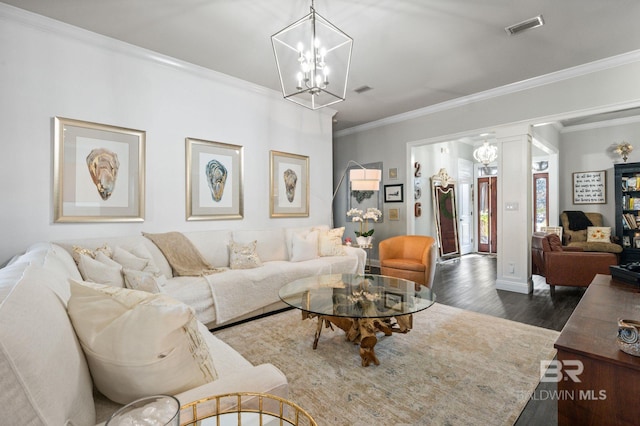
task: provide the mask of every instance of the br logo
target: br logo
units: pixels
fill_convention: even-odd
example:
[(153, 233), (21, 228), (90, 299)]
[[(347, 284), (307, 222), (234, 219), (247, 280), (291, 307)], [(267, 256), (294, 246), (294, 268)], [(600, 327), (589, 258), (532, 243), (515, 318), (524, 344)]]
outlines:
[(563, 380), (572, 380), (573, 382), (580, 383), (581, 381), (578, 376), (583, 372), (584, 368), (583, 363), (578, 360), (566, 360), (562, 361), (556, 360), (542, 360), (540, 366), (541, 382), (559, 382)]

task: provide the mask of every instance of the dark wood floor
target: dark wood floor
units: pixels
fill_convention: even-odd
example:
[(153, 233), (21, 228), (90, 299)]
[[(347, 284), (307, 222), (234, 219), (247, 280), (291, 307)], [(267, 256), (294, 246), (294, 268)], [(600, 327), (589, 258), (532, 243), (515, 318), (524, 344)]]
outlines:
[[(522, 294), (495, 289), (496, 269), (496, 257), (488, 255), (467, 255), (457, 259), (439, 263), (436, 268), (433, 290), (439, 303), (532, 325), (560, 331), (565, 324), (584, 293), (585, 288), (569, 287), (558, 287), (552, 295), (550, 289), (542, 277), (534, 276), (534, 288), (532, 294)], [(530, 425), (557, 425), (557, 401), (532, 398), (527, 405), (515, 424), (519, 426)], [(555, 383), (541, 383), (533, 395), (549, 395), (556, 387)]]

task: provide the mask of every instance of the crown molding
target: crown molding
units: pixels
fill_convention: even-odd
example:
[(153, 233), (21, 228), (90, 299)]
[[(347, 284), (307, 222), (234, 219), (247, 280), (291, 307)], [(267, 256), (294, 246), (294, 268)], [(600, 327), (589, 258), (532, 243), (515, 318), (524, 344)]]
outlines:
[(414, 110), (338, 131), (334, 133), (334, 137), (340, 137), (388, 125), (394, 124), (467, 105), (478, 102), (558, 82), (640, 61), (640, 50), (633, 51), (577, 66), (502, 86), (426, 107)]

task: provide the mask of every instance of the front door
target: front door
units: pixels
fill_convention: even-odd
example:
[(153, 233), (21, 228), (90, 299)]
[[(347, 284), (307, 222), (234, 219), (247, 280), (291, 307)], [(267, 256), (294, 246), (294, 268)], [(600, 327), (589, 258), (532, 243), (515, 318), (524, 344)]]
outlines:
[(493, 176), (489, 177), (478, 177), (478, 252), (487, 253), (497, 253), (497, 177)]

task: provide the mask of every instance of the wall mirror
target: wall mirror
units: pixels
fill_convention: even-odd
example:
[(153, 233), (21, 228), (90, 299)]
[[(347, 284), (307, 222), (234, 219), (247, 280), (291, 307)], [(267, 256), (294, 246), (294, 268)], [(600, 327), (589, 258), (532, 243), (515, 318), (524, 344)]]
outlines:
[(440, 169), (439, 173), (431, 177), (432, 192), (437, 239), (440, 257), (445, 258), (458, 257), (460, 254), (457, 223), (458, 221), (455, 197), (455, 182), (448, 174), (445, 169)]

